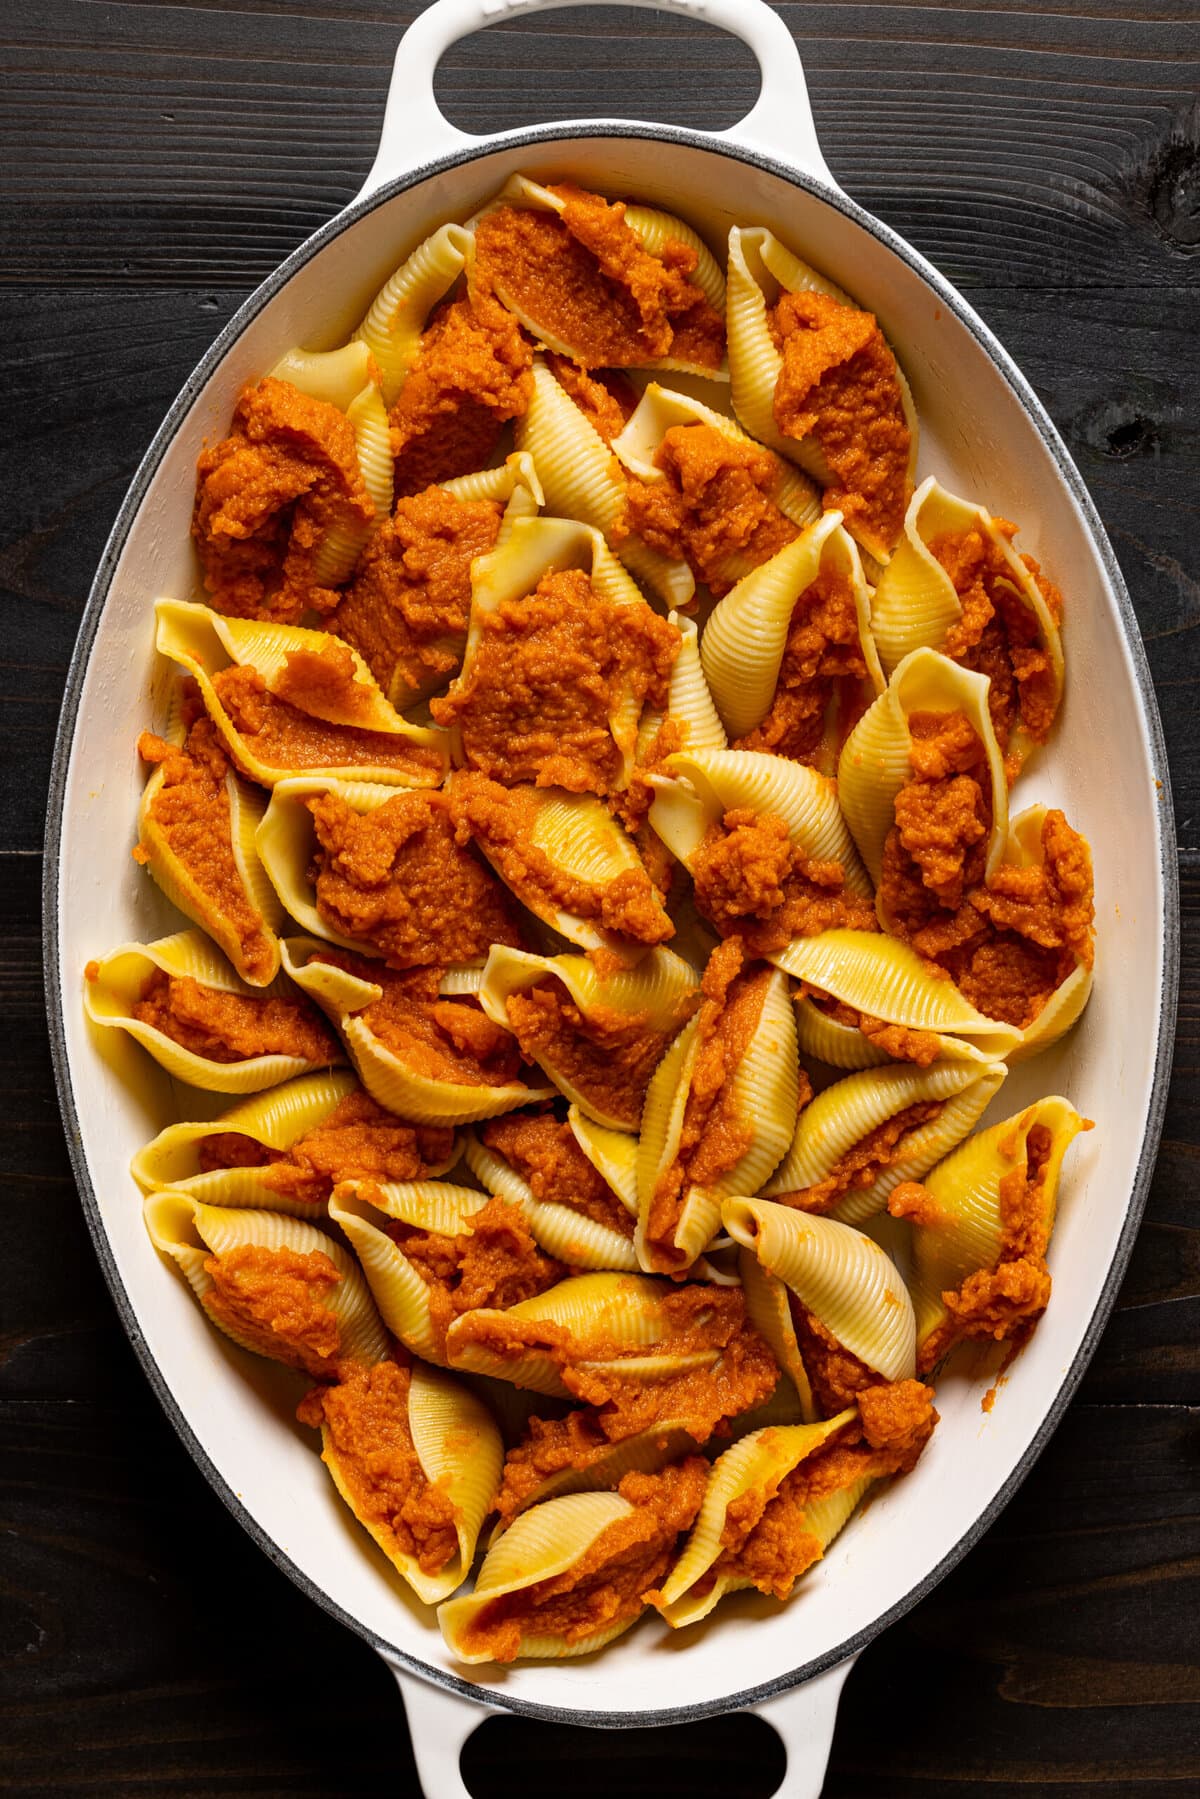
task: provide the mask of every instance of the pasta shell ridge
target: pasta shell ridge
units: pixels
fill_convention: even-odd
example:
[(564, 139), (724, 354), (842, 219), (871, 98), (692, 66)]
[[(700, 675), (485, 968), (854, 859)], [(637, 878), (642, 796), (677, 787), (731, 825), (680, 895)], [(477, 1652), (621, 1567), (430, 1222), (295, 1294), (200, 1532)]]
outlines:
[(794, 997), (799, 1053), (837, 1069), (857, 1070), (885, 1064), (889, 1059), (887, 1052), (877, 1047), (855, 1026), (841, 1023), (821, 1011), (807, 994)]
[(428, 315), (469, 266), (473, 253), (473, 236), (467, 227), (451, 223), (444, 225), (418, 245), (380, 290), (354, 335), (367, 345), (379, 370), (385, 403), (390, 406), (395, 400), (417, 356)]

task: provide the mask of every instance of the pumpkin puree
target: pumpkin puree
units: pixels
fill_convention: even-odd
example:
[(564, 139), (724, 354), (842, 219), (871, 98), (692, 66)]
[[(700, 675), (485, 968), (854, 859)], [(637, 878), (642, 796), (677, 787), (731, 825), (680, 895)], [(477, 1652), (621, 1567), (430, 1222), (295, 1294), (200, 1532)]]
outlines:
[(654, 1475), (630, 1473), (621, 1480), (618, 1491), (634, 1508), (631, 1514), (607, 1527), (564, 1573), (486, 1603), (462, 1632), (462, 1647), (469, 1653), (485, 1652), (495, 1662), (512, 1662), (519, 1654), (523, 1635), (556, 1636), (573, 1646), (639, 1615), (646, 1605), (645, 1593), (656, 1586), (668, 1569), (680, 1534), (691, 1525), (702, 1503), (709, 1465), (701, 1457), (691, 1457)]
[(685, 559), (696, 578), (719, 598), (741, 578), (799, 535), (799, 530), (776, 505), (772, 496), (779, 479), (777, 459), (753, 441), (732, 438), (714, 426), (700, 422), (670, 427), (655, 453), (653, 462), (665, 478), (653, 482), (627, 477), (625, 508), (613, 532), (616, 543), (633, 534), (666, 557)]
[(944, 1101), (923, 1101), (904, 1108), (866, 1134), (837, 1160), (822, 1180), (804, 1189), (772, 1194), (773, 1201), (810, 1213), (825, 1214), (833, 1210), (847, 1194), (866, 1190), (907, 1152), (910, 1135), (937, 1118), (944, 1108)]
[(446, 697), (431, 701), (431, 713), (440, 725), (458, 724), (465, 761), (470, 767), (507, 784), (529, 783), (603, 795), (626, 784), (625, 758), (612, 733), (615, 718), (636, 721), (645, 703), (664, 711), (670, 670), (680, 644), (679, 630), (642, 603), (619, 604), (602, 596), (582, 570), (572, 569), (546, 573), (530, 596), (504, 602), (481, 616), (481, 635), (465, 670)]
[(399, 1182), (422, 1179), (444, 1170), (453, 1153), (454, 1133), (450, 1127), (412, 1124), (386, 1110), (361, 1089), (344, 1096), (322, 1121), (284, 1151), (270, 1149), (252, 1138), (236, 1132), (215, 1132), (198, 1142), (199, 1171), (205, 1173), (227, 1168), (265, 1167), (264, 1184), (288, 1199), (319, 1207), (327, 1200), (334, 1185), (344, 1181)]
[(271, 1054), (296, 1057), (316, 1066), (337, 1064), (345, 1060), (340, 1044), (312, 1006), (302, 999), (242, 995), (206, 985), (189, 976), (175, 976), (156, 969), (146, 982), (141, 995), (131, 1008), (131, 1017), (162, 1032), (185, 1049), (216, 1063), (229, 1064)]
[(669, 357), (716, 370), (724, 356), (724, 322), (692, 279), (699, 261), (696, 251), (668, 238), (659, 259), (647, 252), (625, 220), (626, 207), (563, 183), (548, 190), (565, 203), (563, 214), (502, 205), (480, 218), (475, 235), (475, 281), (478, 289), (493, 291), (570, 351), (574, 360), (587, 369), (634, 367)]
[(833, 762), (871, 697), (853, 588), (845, 576), (824, 571), (802, 592), (793, 609), (772, 703), (758, 727), (731, 745), (735, 748), (770, 752), (805, 763)]
[[(509, 1452), (496, 1508), (505, 1523), (532, 1501), (545, 1482), (564, 1472), (585, 1473), (623, 1442), (660, 1431), (684, 1430), (698, 1443), (729, 1435), (728, 1421), (765, 1402), (778, 1384), (779, 1370), (766, 1344), (745, 1322), (743, 1306), (731, 1303), (708, 1315), (700, 1335), (721, 1351), (713, 1363), (649, 1381), (621, 1376), (618, 1368), (561, 1368), (565, 1385), (590, 1403), (558, 1419), (531, 1418), (525, 1437)], [(692, 1298), (687, 1303), (703, 1315), (704, 1301)], [(588, 1356), (606, 1353), (588, 1344)], [(685, 1286), (680, 1293), (694, 1295), (698, 1289)]]
[(713, 951), (703, 975), (697, 1028), (699, 1043), (675, 1158), (659, 1176), (649, 1208), (645, 1235), (647, 1244), (661, 1263), (682, 1270), (686, 1258), (673, 1242), (688, 1188), (710, 1186), (732, 1169), (751, 1144), (756, 1121), (738, 1114), (734, 1089), (735, 1075), (752, 1042), (772, 978), (771, 970), (745, 970), (745, 952), (739, 938), (729, 938)]
[(318, 914), (337, 933), (372, 944), (394, 969), (469, 962), (486, 956), (492, 942), (521, 947), (522, 937), (515, 903), (479, 857), (456, 839), (448, 798), (440, 792), (401, 792), (363, 815), (332, 791), (306, 800), (317, 838), (309, 875), (314, 887)]
[(1001, 863), (987, 880), (985, 862), (992, 815), (981, 741), (962, 713), (910, 717), (912, 778), (895, 797), (895, 824), (885, 843), (879, 897), (893, 931), (955, 982), (968, 1000), (986, 1015), (1026, 1030), (1076, 965), (1091, 967), (1094, 958), (1092, 869), (1089, 847), (1058, 810), (1047, 811), (1040, 836), (1044, 862), (1024, 868)]
[(628, 379), (615, 369), (597, 369), (590, 371), (565, 356), (548, 352), (545, 358), (548, 368), (558, 383), (606, 443), (610, 443), (622, 430), (636, 408), (639, 396)]
[(674, 935), (673, 924), (650, 877), (640, 861), (605, 883), (591, 882), (571, 875), (532, 840), (539, 814), (530, 789), (509, 789), (474, 771), (455, 771), (447, 788), (459, 843), (475, 841), (511, 890), (530, 908), (558, 909), (643, 944), (659, 944)]
[(335, 1385), (315, 1387), (300, 1404), (297, 1414), (301, 1421), (322, 1431), (325, 1441), (321, 1460), (334, 1467), (358, 1521), (384, 1539), (385, 1553), (412, 1558), (426, 1575), (438, 1575), (459, 1551), (455, 1527), (459, 1514), (442, 1486), (428, 1480), (417, 1456), (409, 1423), (411, 1370), (390, 1359), (370, 1367), (344, 1362)]
[(539, 1248), (518, 1206), (495, 1196), (470, 1217), (469, 1224), (454, 1237), (391, 1221), (385, 1228), (429, 1289), (430, 1321), (443, 1357), (447, 1330), (456, 1319), (479, 1308), (507, 1308), (547, 1291), (567, 1274), (566, 1268)]
[[(1059, 707), (1053, 667), (1041, 642), (1036, 616), (1018, 595), (1010, 569), (996, 545), (979, 530), (944, 535), (931, 541), (927, 548), (948, 574), (962, 605), (962, 614), (941, 648), (951, 659), (990, 678), (989, 709), (1000, 748), (1007, 754), (1014, 730), (1019, 726), (1037, 743), (1045, 742)], [(1062, 621), (1062, 592), (1044, 576), (1031, 556), (1021, 558), (1038, 588), (1056, 625)], [(1015, 537), (1017, 526), (998, 518), (992, 522), (1008, 541)]]
[(411, 1073), (428, 1080), (468, 1086), (502, 1086), (520, 1079), (520, 1054), (510, 1033), (490, 1020), (474, 998), (466, 996), (442, 997), (438, 988), (444, 969), (420, 965), (398, 973), (378, 963), (331, 949), (310, 956), (309, 963), (332, 964), (383, 989), (381, 998), (354, 1014), (390, 1053)]
[(564, 1206), (627, 1237), (632, 1237), (635, 1221), (578, 1144), (570, 1125), (548, 1111), (536, 1113), (512, 1113), (489, 1121), (481, 1127), (481, 1142), (514, 1167), (539, 1202)]
[[(202, 716), (191, 724), (183, 747), (175, 747), (153, 733), (143, 731), (138, 740), (138, 753), (144, 762), (162, 767), (164, 781), (148, 807), (147, 820), (211, 907), (214, 932), (225, 943), (232, 937), (240, 947), (239, 970), (250, 980), (268, 981), (275, 957), (262, 915), (248, 892), (237, 867), (232, 844), (232, 816), (226, 781), (232, 769), (211, 721)], [(152, 860), (155, 851), (140, 841), (132, 854), (144, 865)]]
[[(971, 1272), (958, 1287), (941, 1293), (949, 1315), (918, 1347), (918, 1373), (932, 1370), (957, 1342), (968, 1339), (1012, 1340), (1018, 1348), (1027, 1340), (1048, 1303), (1052, 1284), (1045, 1258), (1053, 1225), (1053, 1195), (1044, 1191), (1054, 1136), (1047, 1126), (1035, 1123), (1026, 1136), (1024, 1162), (1002, 1178), (999, 1185), (1001, 1246), (993, 1266)], [(919, 1224), (937, 1210), (930, 1194), (918, 1183), (903, 1183), (888, 1197), (891, 1215), (910, 1218)]]
[(352, 583), (328, 625), (361, 653), (384, 693), (397, 692), (397, 703), (435, 687), (457, 670), (465, 641), (471, 598), (470, 563), (494, 547), (504, 507), (498, 500), (463, 500), (436, 485), (398, 501), (392, 517), (371, 539), (359, 558)]
[(206, 1257), (204, 1268), (214, 1284), (202, 1297), (202, 1304), (213, 1320), (263, 1355), (296, 1368), (318, 1379), (336, 1377), (341, 1344), (339, 1320), (327, 1303), (342, 1278), (329, 1256), (320, 1250), (302, 1253), (289, 1248), (242, 1244), (222, 1255)]
[(314, 573), (320, 549), (332, 528), (354, 530), (371, 522), (375, 509), (361, 475), (353, 425), (335, 405), (306, 395), (289, 383), (269, 377), (242, 392), (234, 412), (231, 435), (200, 454), (192, 530), (215, 609), (227, 615), (296, 623), (306, 609), (327, 610), (337, 602), (337, 591), (316, 586)]
[(905, 419), (896, 362), (872, 314), (813, 291), (785, 293), (767, 317), (782, 362), (772, 404), (779, 431), (794, 439), (814, 438), (833, 480), (823, 496), (824, 508), (840, 510), (851, 533), (863, 533), (889, 549), (899, 540), (910, 494), (908, 471), (912, 437)]
[(515, 320), (482, 290), (467, 300), (456, 300), (437, 310), (423, 333), (419, 352), (389, 413), (394, 467), (394, 491), (398, 498), (417, 494), (431, 485), (485, 468), (490, 462), (506, 421), (524, 414), (532, 395), (532, 352)]
[[(438, 749), (416, 744), (403, 735), (328, 722), (268, 690), (261, 674), (251, 666), (230, 666), (211, 676), (213, 688), (247, 754), (271, 770), (299, 773), (309, 769), (348, 768), (358, 771), (380, 766), (401, 771), (414, 782), (437, 780), (444, 764)], [(299, 669), (289, 690), (293, 695), (302, 690), (295, 683), (303, 678)], [(303, 671), (311, 671), (316, 658), (309, 657)]]
[(598, 1003), (585, 1016), (558, 980), (548, 976), (527, 990), (512, 994), (506, 1002), (507, 1018), (525, 1057), (553, 1070), (556, 1081), (572, 1085), (586, 1104), (620, 1128), (638, 1131), (648, 1082), (675, 1034), (700, 1002), (696, 992), (678, 1003), (672, 1030), (652, 1029), (647, 1013), (629, 1015)]
[(697, 909), (724, 936), (739, 934), (748, 955), (765, 956), (780, 951), (796, 936), (813, 936), (831, 928), (879, 929), (871, 899), (846, 891), (842, 863), (809, 859), (790, 842), (787, 823), (781, 816), (738, 807), (725, 813), (721, 822), (710, 827), (690, 862)]
[(761, 1592), (786, 1600), (799, 1576), (824, 1555), (822, 1541), (808, 1525), (807, 1508), (862, 1481), (910, 1472), (929, 1438), (938, 1416), (932, 1409), (932, 1389), (913, 1380), (871, 1390), (860, 1399), (860, 1423), (851, 1424), (781, 1479), (776, 1490), (757, 1489), (729, 1507), (722, 1536), (722, 1554), (697, 1591), (707, 1590), (719, 1576), (746, 1580)]

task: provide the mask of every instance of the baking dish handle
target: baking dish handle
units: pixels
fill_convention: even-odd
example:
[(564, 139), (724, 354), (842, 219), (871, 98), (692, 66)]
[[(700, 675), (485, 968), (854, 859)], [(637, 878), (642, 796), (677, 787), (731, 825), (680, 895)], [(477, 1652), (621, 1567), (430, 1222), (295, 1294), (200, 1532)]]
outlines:
[[(504, 137), (482, 139), (462, 131), (446, 119), (437, 104), (433, 83), (438, 63), (447, 49), (459, 39), (505, 19), (571, 5), (599, 4), (605, 0), (433, 0), (406, 30), (396, 51), (378, 152), (359, 197), (451, 151), (502, 142)], [(734, 128), (711, 136), (771, 152), (830, 187), (836, 187), (819, 147), (799, 51), (786, 23), (766, 0), (625, 0), (645, 10), (671, 11), (726, 30), (741, 39), (757, 56), (762, 88), (752, 109)]]
[[(463, 1698), (415, 1677), (390, 1663), (402, 1695), (420, 1788), (425, 1799), (472, 1799), (460, 1770), (460, 1755), (468, 1739), (487, 1716), (499, 1715), (499, 1708)], [(774, 1727), (786, 1751), (786, 1773), (778, 1791), (779, 1799), (819, 1799), (828, 1762), (841, 1690), (853, 1663), (853, 1657), (774, 1699), (747, 1709)]]

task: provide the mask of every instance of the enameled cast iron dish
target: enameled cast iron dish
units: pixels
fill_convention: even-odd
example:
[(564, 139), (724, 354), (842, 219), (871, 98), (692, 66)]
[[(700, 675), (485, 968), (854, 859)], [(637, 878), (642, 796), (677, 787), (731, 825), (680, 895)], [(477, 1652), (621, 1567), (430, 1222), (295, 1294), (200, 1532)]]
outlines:
[[(781, 1727), (791, 1754), (787, 1790), (799, 1799), (820, 1791), (839, 1689), (855, 1652), (932, 1586), (979, 1537), (1030, 1467), (1074, 1391), (1111, 1307), (1144, 1202), (1161, 1127), (1174, 1016), (1177, 902), (1173, 831), (1160, 725), (1134, 616), (1112, 552), (1076, 469), (1029, 386), (964, 300), (919, 255), (840, 192), (821, 159), (793, 38), (763, 0), (643, 0), (729, 29), (753, 47), (763, 72), (761, 99), (735, 131), (716, 135), (621, 122), (554, 125), (477, 140), (449, 126), (433, 101), (433, 70), (448, 44), (488, 23), (565, 0), (436, 0), (409, 30), (398, 51), (378, 158), (361, 196), (292, 255), (239, 310), (183, 389), (139, 469), (97, 573), (67, 685), (48, 815), (45, 906), (48, 1000), (64, 1118), (86, 1214), (120, 1314), (165, 1409), (205, 1476), (260, 1545), (302, 1588), (376, 1647), (401, 1681), (427, 1799), (464, 1795), (457, 1754), (487, 1704), (589, 1725), (663, 1724), (753, 1706)], [(132, 1152), (179, 1112), (163, 1075), (115, 1032), (89, 1032), (80, 997), (83, 964), (116, 944), (173, 929), (166, 906), (129, 857), (142, 775), (133, 748), (137, 730), (161, 715), (162, 679), (152, 648), (152, 602), (160, 592), (199, 598), (187, 531), (201, 440), (223, 436), (238, 391), (294, 343), (323, 348), (344, 340), (379, 286), (416, 243), (448, 217), (465, 217), (516, 169), (638, 199), (684, 214), (720, 251), (730, 224), (763, 223), (877, 314), (911, 381), (922, 425), (921, 469), (1022, 524), (1021, 540), (1066, 590), (1067, 699), (1052, 745), (1022, 780), (1022, 799), (1061, 804), (1095, 847), (1099, 980), (1081, 1027), (1062, 1046), (1014, 1072), (1001, 1095), (1005, 1115), (1036, 1094), (1062, 1090), (1098, 1126), (1072, 1153), (1052, 1253), (1053, 1303), (988, 1416), (979, 1407), (990, 1372), (949, 1377), (938, 1386), (942, 1424), (917, 1470), (855, 1520), (786, 1608), (745, 1594), (679, 1637), (647, 1625), (597, 1658), (458, 1674), (434, 1625), (349, 1516), (284, 1398), (278, 1369), (241, 1355), (209, 1328), (183, 1285), (150, 1249), (128, 1165)]]

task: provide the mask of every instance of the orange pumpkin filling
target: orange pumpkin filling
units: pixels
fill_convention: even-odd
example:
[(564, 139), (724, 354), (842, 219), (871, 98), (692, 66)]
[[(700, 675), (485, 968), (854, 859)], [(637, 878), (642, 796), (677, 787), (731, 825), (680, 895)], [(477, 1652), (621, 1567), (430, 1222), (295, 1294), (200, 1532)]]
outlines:
[(632, 1237), (635, 1220), (583, 1152), (569, 1124), (547, 1111), (538, 1113), (513, 1113), (488, 1121), (480, 1130), (483, 1144), (505, 1160), (519, 1174), (540, 1203), (562, 1205), (624, 1236)]
[[(1054, 1141), (1050, 1128), (1036, 1123), (1027, 1133), (1023, 1161), (999, 1182), (1001, 1247), (993, 1265), (970, 1273), (956, 1290), (946, 1290), (941, 1295), (949, 1316), (918, 1346), (918, 1373), (932, 1370), (958, 1341), (970, 1339), (1011, 1340), (1018, 1348), (1027, 1340), (1050, 1299), (1051, 1279), (1045, 1259), (1054, 1220), (1054, 1195), (1045, 1191)], [(936, 1218), (936, 1203), (920, 1183), (903, 1183), (889, 1196), (888, 1209), (894, 1217), (910, 1218), (918, 1225)]]
[(475, 841), (509, 887), (530, 909), (557, 909), (643, 944), (661, 943), (674, 934), (674, 926), (641, 859), (610, 880), (595, 883), (571, 875), (533, 841), (539, 811), (530, 789), (509, 789), (474, 771), (455, 772), (448, 790), (459, 842)]
[(459, 1551), (456, 1529), (458, 1513), (443, 1488), (426, 1477), (415, 1450), (409, 1420), (411, 1371), (393, 1360), (371, 1366), (344, 1363), (335, 1385), (314, 1388), (297, 1410), (301, 1421), (322, 1430), (325, 1445), (322, 1460), (334, 1467), (355, 1517), (383, 1542), (387, 1554), (411, 1558), (425, 1575), (438, 1575)]
[(897, 366), (873, 315), (816, 292), (785, 293), (769, 314), (770, 330), (783, 359), (774, 394), (774, 416), (781, 433), (796, 440), (814, 438), (833, 480), (824, 495), (824, 508), (842, 511), (847, 527), (889, 548), (899, 539), (910, 494), (908, 476), (911, 434), (905, 418)]
[(470, 847), (457, 841), (447, 798), (443, 793), (401, 792), (370, 812), (361, 815), (334, 791), (307, 800), (317, 839), (310, 871), (319, 915), (335, 932), (374, 945), (393, 968), (470, 962), (486, 956), (492, 943), (520, 946), (522, 939), (516, 908), (505, 890)]
[(623, 715), (635, 721), (645, 704), (665, 710), (668, 678), (680, 641), (678, 630), (641, 602), (623, 605), (603, 597), (583, 571), (572, 569), (545, 574), (532, 595), (504, 602), (481, 616), (481, 635), (466, 671), (447, 697), (431, 702), (432, 716), (442, 725), (457, 724), (467, 765), (496, 780), (606, 794), (625, 784), (625, 753), (614, 738), (614, 722)]
[[(226, 782), (232, 769), (212, 723), (203, 716), (192, 723), (183, 747), (177, 747), (146, 731), (138, 737), (138, 754), (145, 762), (162, 767), (164, 781), (147, 808), (147, 820), (198, 889), (211, 910), (213, 930), (224, 944), (237, 943), (239, 971), (252, 981), (270, 979), (275, 955), (261, 914), (253, 902), (236, 864), (232, 841), (232, 814)], [(143, 865), (152, 859), (153, 850), (140, 841), (132, 854)]]
[(204, 984), (189, 976), (169, 975), (156, 968), (131, 1009), (131, 1017), (158, 1030), (185, 1049), (210, 1061), (229, 1064), (272, 1055), (295, 1057), (316, 1066), (344, 1061), (340, 1043), (313, 1008), (302, 1000), (231, 993)]
[(441, 1353), (444, 1357), (446, 1333), (453, 1321), (480, 1308), (507, 1308), (547, 1291), (566, 1275), (567, 1269), (539, 1248), (518, 1206), (494, 1197), (473, 1214), (464, 1229), (453, 1237), (392, 1221), (386, 1231), (427, 1286), (431, 1325)]
[(228, 615), (295, 623), (306, 609), (326, 610), (337, 602), (337, 591), (316, 585), (317, 558), (332, 529), (355, 530), (371, 522), (375, 509), (360, 472), (354, 428), (344, 413), (330, 403), (310, 397), (288, 383), (269, 377), (242, 392), (235, 409), (231, 434), (198, 458), (198, 483), (192, 530), (215, 609)]
[(763, 1593), (786, 1600), (799, 1576), (823, 1556), (824, 1546), (807, 1518), (808, 1508), (865, 1480), (909, 1472), (928, 1440), (938, 1416), (932, 1409), (932, 1389), (912, 1380), (869, 1390), (860, 1400), (861, 1424), (850, 1425), (785, 1476), (776, 1487), (757, 1488), (729, 1506), (722, 1536), (722, 1555), (694, 1590), (699, 1594), (709, 1590), (719, 1577), (744, 1580)]
[[(998, 743), (1005, 754), (1018, 725), (1038, 744), (1046, 740), (1058, 709), (1059, 697), (1053, 664), (1041, 640), (1037, 617), (1018, 595), (1010, 569), (996, 545), (979, 530), (944, 535), (931, 541), (927, 548), (948, 574), (962, 605), (962, 613), (941, 647), (951, 659), (990, 678), (989, 707)], [(1062, 596), (1031, 557), (1021, 558), (1041, 593), (1055, 624), (1062, 622)], [(1011, 541), (1018, 528), (1006, 520), (993, 520), (998, 532)]]
[[(230, 666), (210, 677), (216, 695), (239, 739), (246, 756), (274, 773), (298, 773), (310, 769), (367, 769), (382, 767), (401, 771), (414, 782), (436, 781), (444, 764), (437, 749), (415, 744), (402, 735), (329, 722), (268, 690), (261, 674), (251, 666)], [(264, 779), (247, 766), (250, 779)], [(293, 694), (301, 690), (293, 683)]]
[(647, 1014), (632, 1015), (597, 1003), (584, 1015), (558, 980), (548, 976), (525, 991), (514, 993), (506, 1001), (507, 1018), (526, 1058), (543, 1063), (559, 1084), (578, 1093), (584, 1103), (619, 1128), (638, 1130), (648, 1082), (675, 1034), (698, 1004), (698, 996), (680, 1001), (671, 1030), (652, 1028)]
[(411, 1124), (387, 1111), (360, 1089), (344, 1097), (319, 1124), (296, 1140), (286, 1152), (272, 1149), (241, 1133), (217, 1131), (201, 1140), (197, 1149), (201, 1174), (228, 1168), (265, 1168), (264, 1185), (282, 1197), (316, 1207), (324, 1203), (335, 1184), (345, 1181), (403, 1182), (422, 1179), (445, 1170), (453, 1152), (454, 1132), (450, 1127)]
[(572, 357), (587, 369), (634, 367), (669, 357), (716, 370), (724, 355), (724, 323), (693, 279), (699, 260), (695, 251), (669, 238), (659, 258), (647, 252), (625, 220), (626, 206), (562, 183), (548, 190), (565, 203), (563, 213), (502, 206), (486, 213), (476, 227), (476, 287), (494, 292), (548, 336), (569, 347)]
[(757, 727), (732, 745), (736, 748), (769, 752), (811, 765), (833, 762), (871, 697), (853, 587), (842, 574), (823, 572), (803, 591), (793, 610), (771, 707)]
[(243, 1244), (222, 1255), (206, 1257), (204, 1268), (214, 1285), (201, 1296), (205, 1309), (218, 1325), (230, 1331), (244, 1345), (319, 1379), (336, 1376), (341, 1345), (339, 1318), (327, 1303), (343, 1278), (324, 1251), (298, 1252), (289, 1248)]
[(444, 997), (438, 992), (443, 969), (423, 966), (396, 973), (382, 965), (343, 952), (323, 950), (309, 957), (309, 965), (329, 963), (382, 988), (382, 996), (355, 1014), (384, 1049), (394, 1055), (408, 1073), (424, 1079), (462, 1086), (503, 1086), (519, 1081), (521, 1059), (512, 1034), (492, 1022), (472, 997)]
[(614, 534), (617, 541), (634, 533), (665, 557), (685, 559), (696, 577), (720, 597), (742, 576), (762, 564), (800, 533), (775, 503), (772, 494), (779, 478), (775, 456), (753, 442), (734, 439), (710, 424), (693, 423), (669, 428), (653, 458), (664, 479), (655, 482), (628, 477), (625, 508)]
[(922, 1101), (903, 1109), (867, 1133), (835, 1162), (822, 1180), (806, 1188), (772, 1194), (773, 1201), (810, 1213), (827, 1214), (849, 1195), (867, 1190), (891, 1167), (907, 1153), (912, 1135), (936, 1119), (944, 1108), (944, 1101)]
[(526, 412), (532, 392), (532, 353), (515, 320), (482, 291), (470, 299), (454, 301), (437, 310), (423, 334), (419, 352), (389, 413), (394, 460), (394, 488), (397, 498), (417, 494), (432, 485), (488, 466), (506, 421)]
[(555, 379), (605, 442), (610, 443), (622, 430), (636, 408), (638, 396), (628, 379), (618, 371), (610, 369), (588, 370), (565, 356), (547, 352), (546, 363)]
[(841, 862), (812, 860), (791, 844), (786, 820), (776, 815), (736, 807), (725, 813), (721, 822), (710, 827), (690, 862), (697, 908), (723, 936), (740, 935), (748, 955), (766, 956), (781, 951), (795, 936), (811, 936), (832, 928), (879, 929), (871, 899), (846, 890)]
[(712, 953), (703, 976), (697, 1028), (699, 1042), (676, 1153), (659, 1176), (648, 1211), (645, 1239), (660, 1262), (682, 1269), (690, 1259), (674, 1242), (689, 1187), (709, 1187), (734, 1167), (753, 1141), (755, 1122), (739, 1112), (734, 1086), (737, 1071), (753, 1039), (772, 978), (770, 969), (746, 970), (744, 949), (738, 938), (729, 938)]
[(680, 1534), (691, 1526), (702, 1501), (709, 1467), (701, 1457), (691, 1457), (656, 1475), (632, 1473), (622, 1479), (618, 1491), (635, 1509), (601, 1532), (592, 1545), (563, 1573), (484, 1604), (463, 1631), (460, 1646), (469, 1654), (483, 1653), (502, 1664), (515, 1660), (524, 1636), (557, 1637), (575, 1648), (604, 1633), (606, 1638), (645, 1610), (646, 1594), (666, 1575)]
[(435, 687), (457, 670), (466, 636), (471, 596), (471, 561), (493, 549), (504, 509), (499, 501), (461, 499), (435, 485), (420, 493), (398, 501), (392, 518), (373, 536), (358, 561), (353, 582), (329, 621), (328, 627), (360, 651), (384, 693), (398, 692), (397, 703)]

